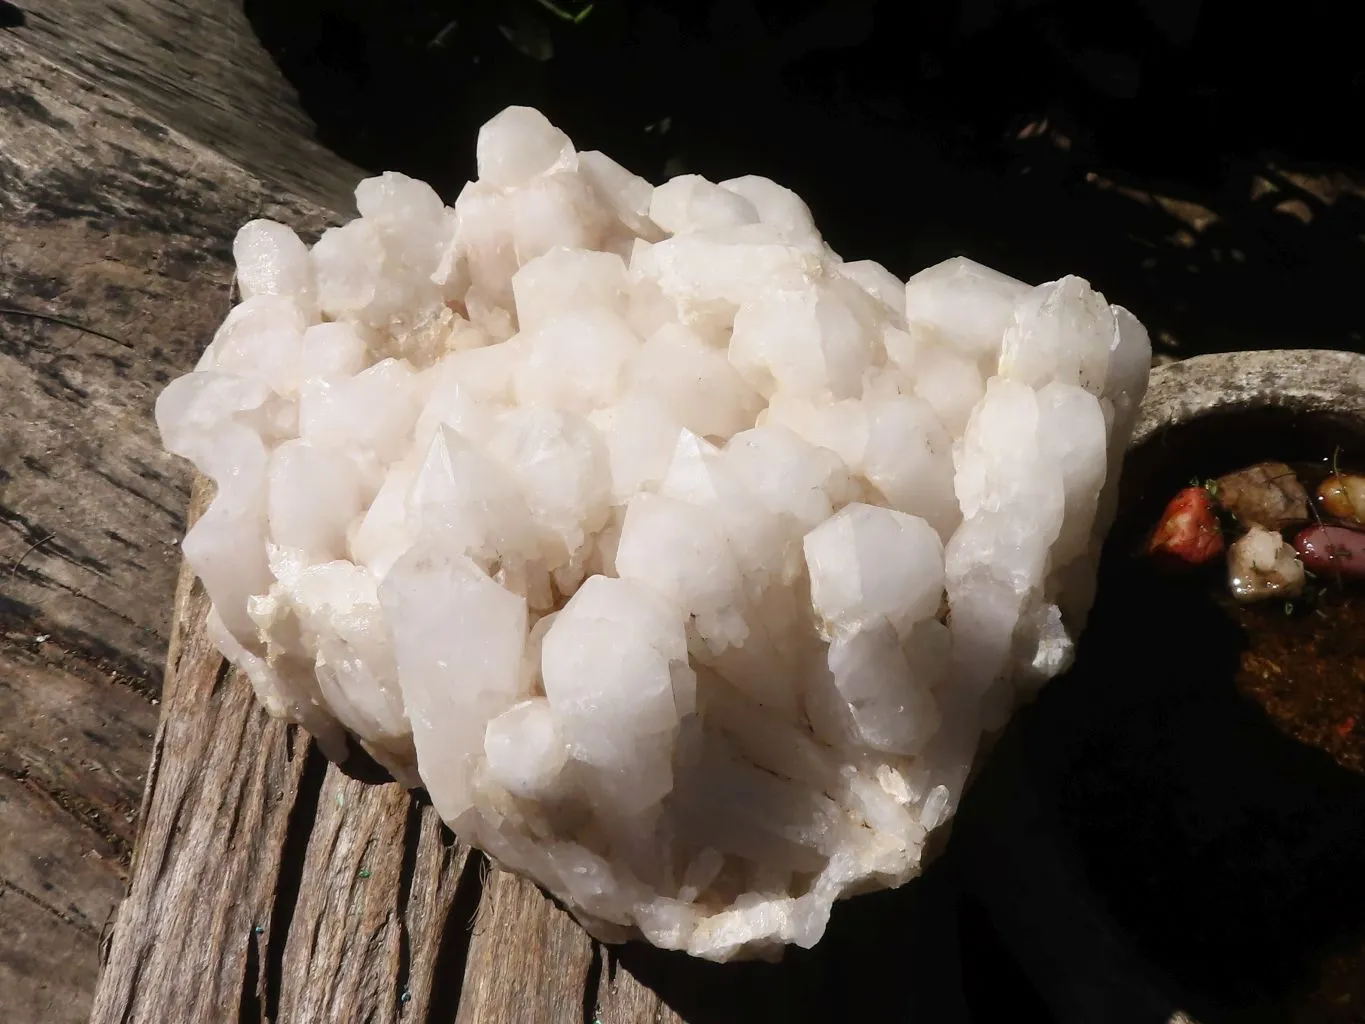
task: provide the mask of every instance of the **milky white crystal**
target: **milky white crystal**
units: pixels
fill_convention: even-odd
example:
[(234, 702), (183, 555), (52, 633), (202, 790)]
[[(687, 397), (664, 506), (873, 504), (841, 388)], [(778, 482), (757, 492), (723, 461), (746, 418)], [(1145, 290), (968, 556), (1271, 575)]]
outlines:
[(598, 152), (580, 152), (534, 109), (508, 108), (478, 134), (479, 175), (448, 208), (428, 186), (392, 172), (360, 184), (357, 218), (306, 247), (286, 226), (255, 220), (234, 242), (241, 298), (194, 371), (165, 389), (156, 411), (165, 444), (214, 481), (217, 497), (183, 544), (214, 604), (209, 632), (273, 713), (301, 723), (338, 757), (349, 734), (407, 785), (422, 785), (456, 833), (555, 893), (594, 934), (613, 941), (635, 935), (712, 960), (777, 955), (786, 944), (814, 945), (840, 895), (904, 883), (921, 871), (927, 834), (953, 815), (984, 733), (1000, 728), (1017, 702), (1067, 666), (1093, 597), (1096, 556), (1113, 514), (1116, 474), (1146, 383), (1151, 348), (1140, 323), (1074, 276), (1033, 287), (960, 257), (901, 281), (875, 262), (844, 262), (823, 243), (801, 198), (765, 178), (677, 178), (656, 188)]

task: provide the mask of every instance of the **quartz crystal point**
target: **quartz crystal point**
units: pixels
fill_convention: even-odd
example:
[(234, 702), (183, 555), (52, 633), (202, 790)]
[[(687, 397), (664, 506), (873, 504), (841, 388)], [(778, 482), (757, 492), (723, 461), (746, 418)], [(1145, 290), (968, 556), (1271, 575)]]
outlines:
[(213, 603), (212, 636), (273, 714), (299, 722), (336, 754), (350, 736), (407, 785), (423, 786), (456, 834), (555, 893), (593, 934), (613, 941), (633, 936), (713, 960), (779, 955), (787, 944), (814, 945), (841, 895), (902, 884), (922, 871), (927, 834), (953, 815), (983, 736), (1003, 726), (1013, 706), (1067, 666), (1093, 597), (1098, 551), (1113, 516), (1120, 459), (1146, 385), (1151, 349), (1140, 323), (1075, 276), (1034, 287), (960, 257), (900, 280), (875, 262), (845, 262), (822, 242), (808, 208), (793, 192), (758, 176), (713, 183), (693, 174), (654, 187), (599, 152), (581, 152), (536, 110), (508, 108), (478, 133), (478, 178), (448, 208), (427, 185), (392, 172), (360, 184), (357, 218), (307, 245), (283, 224), (249, 222), (234, 243), (242, 296), (194, 370), (163, 391), (156, 412), (165, 445), (214, 481), (217, 496), (183, 544)]

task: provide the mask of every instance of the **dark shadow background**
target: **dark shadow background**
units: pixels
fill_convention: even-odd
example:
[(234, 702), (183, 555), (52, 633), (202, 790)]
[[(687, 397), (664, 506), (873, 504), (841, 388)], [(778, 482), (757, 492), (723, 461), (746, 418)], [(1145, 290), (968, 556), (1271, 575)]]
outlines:
[[(533, 0), (244, 0), (253, 23), (332, 149), (369, 170), (397, 169), (432, 182), (450, 201), (472, 174), (477, 127), (509, 103), (539, 106), (583, 148), (600, 148), (654, 181), (689, 170), (714, 179), (759, 172), (799, 191), (833, 247), (849, 258), (876, 258), (900, 276), (961, 253), (1033, 282), (1078, 272), (1145, 321), (1162, 356), (1281, 346), (1365, 349), (1365, 313), (1355, 295), (1365, 280), (1365, 69), (1345, 4), (1314, 0), (1261, 10), (1229, 0), (602, 0), (575, 24), (583, 4), (562, 0), (560, 14)], [(792, 952), (782, 965), (709, 965), (635, 945), (604, 952), (601, 971), (630, 970), (691, 1022), (866, 1021), (1161, 1024), (1180, 1006), (1206, 1022), (1299, 1023), (1282, 1004), (1310, 981), (1316, 957), (1365, 922), (1365, 782), (1279, 734), (1232, 686), (1240, 640), (1219, 611), (1198, 594), (1172, 594), (1129, 572), (1111, 546), (1102, 597), (1075, 672), (1051, 686), (1008, 732), (956, 820), (950, 850), (917, 885), (840, 904), (818, 949)]]
[(1272, 347), (1363, 348), (1365, 324), (1353, 294), (1365, 274), (1365, 194), (1362, 156), (1365, 73), (1343, 3), (1313, 0), (1257, 11), (1231, 0), (939, 0), (602, 0), (576, 25), (527, 0), (245, 0), (253, 25), (294, 84), (327, 145), (366, 168), (401, 170), (433, 182), (450, 199), (473, 172), (473, 140), (479, 124), (510, 102), (539, 106), (584, 148), (600, 148), (654, 181), (684, 170), (717, 178), (759, 172), (794, 188), (809, 202), (828, 240), (847, 258), (877, 258), (900, 276), (959, 252), (1035, 282), (1077, 271), (1143, 319), (1166, 354)]
[[(1218, 579), (1172, 580), (1135, 556), (1166, 500), (1195, 474), (1214, 476), (1265, 457), (1312, 463), (1339, 449), (1343, 465), (1355, 465), (1365, 450), (1363, 427), (1343, 417), (1272, 409), (1211, 417), (1159, 433), (1128, 454), (1119, 519), (1106, 546), (1097, 601), (1073, 668), (1016, 717), (962, 807), (951, 850), (967, 887), (994, 908), (996, 924), (1037, 980), (1054, 982), (1054, 1000), (1072, 1009), (1066, 1020), (1163, 1021), (1153, 1005), (1164, 999), (1207, 1024), (1349, 1024), (1365, 1018), (1365, 777), (1338, 764), (1328, 753), (1293, 740), (1235, 683), (1249, 635), (1218, 595)], [(1303, 638), (1317, 629), (1313, 612), (1294, 620), (1267, 606), (1264, 628)], [(1361, 678), (1361, 633), (1355, 629), (1333, 663)], [(1344, 609), (1339, 595), (1321, 606), (1339, 622), (1359, 623), (1360, 594)], [(1324, 646), (1305, 641), (1303, 657), (1328, 658)]]

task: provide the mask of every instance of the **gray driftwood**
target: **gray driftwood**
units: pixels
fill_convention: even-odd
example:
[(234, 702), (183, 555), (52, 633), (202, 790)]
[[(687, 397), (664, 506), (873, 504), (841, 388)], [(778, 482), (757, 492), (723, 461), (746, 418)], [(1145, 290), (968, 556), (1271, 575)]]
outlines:
[[(157, 387), (192, 362), (214, 320), (226, 309), (228, 227), (242, 217), (265, 212), (321, 226), (318, 211), (271, 189), (90, 83), (62, 71), (9, 32), (0, 32), (0, 308), (0, 597), (0, 922), (0, 1016), (9, 1021), (77, 1022), (88, 1015), (102, 934), (124, 887), (157, 710), (189, 477), (161, 451), (150, 416)], [(85, 324), (99, 334), (35, 318), (34, 312)]]
[(261, 179), (283, 185), (290, 193), (329, 208), (350, 209), (350, 193), (359, 172), (313, 140), (312, 125), (300, 110), (294, 92), (255, 39), (239, 0), (20, 0), (18, 6), (25, 9), (25, 24), (11, 33), (31, 53), (46, 56), (66, 69), (133, 103), (140, 119), (172, 128)]

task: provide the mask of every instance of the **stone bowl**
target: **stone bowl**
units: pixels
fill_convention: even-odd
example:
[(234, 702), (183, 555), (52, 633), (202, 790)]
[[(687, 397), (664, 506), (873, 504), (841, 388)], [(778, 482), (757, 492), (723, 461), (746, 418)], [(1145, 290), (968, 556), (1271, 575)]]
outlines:
[[(1022, 1010), (1009, 1019), (1118, 1024), (1283, 1020), (1332, 1022), (1362, 1019), (1303, 1003), (1327, 947), (1357, 942), (1365, 959), (1365, 779), (1274, 728), (1266, 714), (1233, 687), (1247, 640), (1210, 598), (1134, 583), (1138, 551), (1166, 501), (1184, 485), (1260, 460), (1305, 461), (1330, 457), (1337, 447), (1365, 467), (1365, 356), (1335, 351), (1271, 351), (1203, 356), (1155, 369), (1126, 462), (1119, 516), (1106, 547), (1097, 603), (1072, 671), (1054, 681), (1006, 729), (959, 810), (949, 848), (967, 901), (983, 910), (994, 938), (1008, 953)], [(998, 985), (1000, 970), (973, 978), (970, 951), (964, 951), (964, 987)]]

